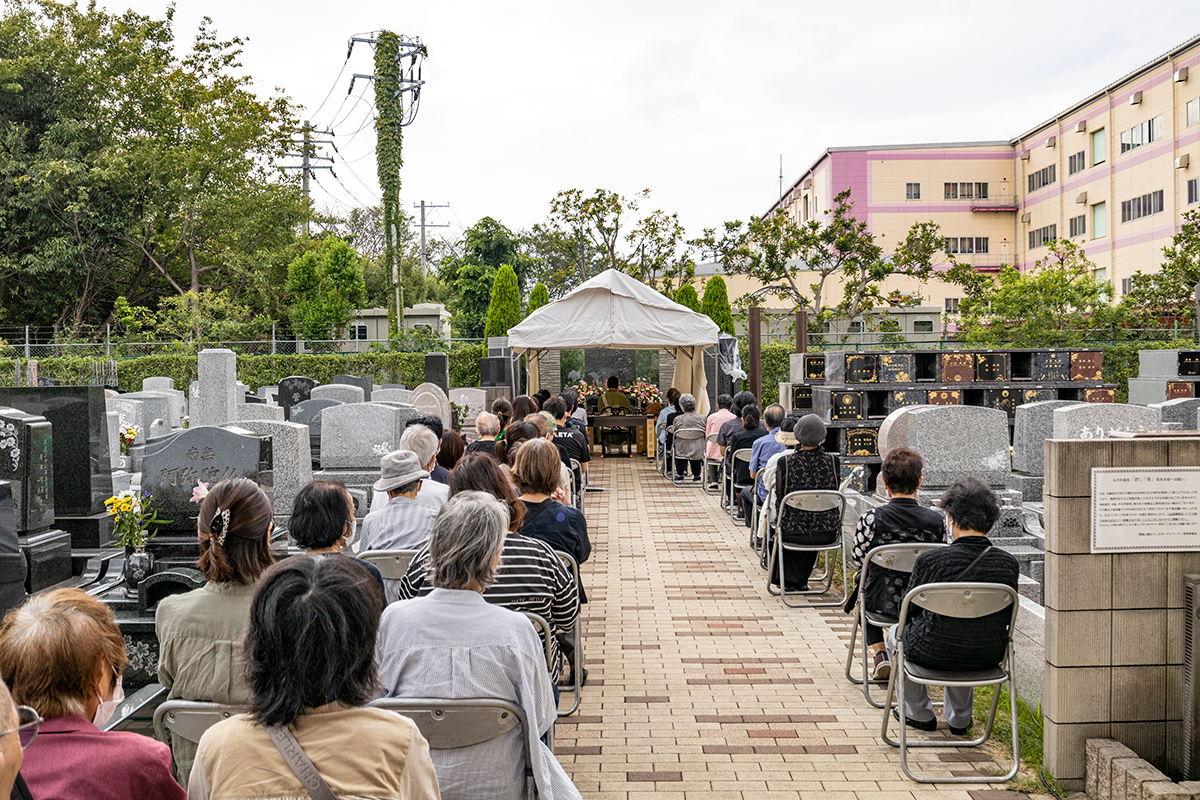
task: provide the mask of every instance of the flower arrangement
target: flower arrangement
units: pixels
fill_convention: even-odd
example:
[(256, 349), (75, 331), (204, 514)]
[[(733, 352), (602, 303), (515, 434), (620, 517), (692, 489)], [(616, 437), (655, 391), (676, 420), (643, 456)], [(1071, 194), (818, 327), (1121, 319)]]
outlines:
[(604, 388), (594, 383), (590, 383), (582, 378), (577, 384), (571, 384), (568, 388), (575, 390), (579, 395), (581, 399), (592, 397), (599, 397), (605, 391)]
[(141, 427), (138, 425), (128, 425), (121, 428), (119, 432), (120, 446), (120, 451), (122, 455), (128, 455), (131, 447), (141, 433)]
[(644, 406), (653, 402), (661, 402), (661, 394), (659, 388), (648, 381), (641, 379), (637, 379), (630, 385), (622, 389), (629, 397), (639, 405)]
[(151, 526), (166, 524), (171, 521), (158, 518), (158, 510), (153, 507), (153, 496), (148, 492), (144, 492), (140, 495), (127, 490), (104, 501), (110, 515), (115, 517), (114, 528), (114, 538), (120, 547), (143, 548), (156, 534), (156, 530), (149, 530)]

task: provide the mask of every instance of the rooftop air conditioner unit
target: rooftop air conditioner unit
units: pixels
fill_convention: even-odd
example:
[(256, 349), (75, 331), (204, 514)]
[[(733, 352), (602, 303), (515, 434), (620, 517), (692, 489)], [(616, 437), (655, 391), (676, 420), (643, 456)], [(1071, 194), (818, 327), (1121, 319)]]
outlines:
[(1077, 122), (1074, 129), (1076, 133), (1082, 133), (1086, 132), (1087, 128), (1087, 120), (1082, 120)]
[(1136, 91), (1131, 94), (1129, 101), (1129, 105), (1136, 105), (1141, 104), (1143, 95), (1143, 91)]
[(1025, 212), (1021, 217), (1021, 223), (1029, 223), (1031, 220), (1031, 212)]
[(803, 182), (802, 189), (807, 190), (812, 189), (812, 179), (808, 178)]
[(1021, 160), (1026, 161), (1030, 159), (1030, 153), (1027, 149), (1021, 152)]
[(1057, 136), (1052, 135), (1047, 138), (1046, 143), (1046, 148), (1054, 148), (1056, 144)]
[(1175, 169), (1187, 169), (1190, 164), (1190, 154), (1184, 154), (1179, 156), (1175, 160)]
[(1184, 778), (1190, 780), (1200, 777), (1200, 733), (1197, 729), (1200, 724), (1200, 651), (1197, 645), (1197, 636), (1200, 632), (1200, 620), (1196, 617), (1200, 609), (1200, 575), (1183, 575), (1183, 660), (1182, 759), (1181, 770)]
[(1085, 191), (1078, 194), (1076, 198), (1076, 204), (1087, 204), (1088, 193)]
[(1174, 82), (1181, 83), (1187, 83), (1189, 76), (1189, 69), (1185, 65), (1174, 72)]

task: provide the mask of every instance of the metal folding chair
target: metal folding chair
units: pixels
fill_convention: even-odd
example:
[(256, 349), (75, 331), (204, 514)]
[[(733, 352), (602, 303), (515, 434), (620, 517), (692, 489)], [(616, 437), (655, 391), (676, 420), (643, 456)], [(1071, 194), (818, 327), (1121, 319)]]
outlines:
[[(570, 633), (573, 649), (571, 660), (573, 683), (570, 687), (562, 687), (574, 693), (574, 700), (572, 706), (566, 711), (558, 710), (558, 716), (568, 716), (578, 710), (581, 702), (583, 655), (582, 619), (577, 615), (575, 623)], [(559, 557), (572, 574), (578, 591), (581, 589), (579, 567), (574, 557), (567, 553), (556, 551)]]
[[(629, 455), (633, 454), (633, 444), (636, 440), (636, 436), (630, 429), (623, 427), (601, 427), (599, 429), (602, 449), (602, 453), (607, 455), (610, 446), (615, 438), (617, 446), (617, 453), (620, 455), (622, 446), (629, 445)], [(627, 416), (631, 413), (629, 408), (622, 406), (605, 406), (602, 413), (614, 416)]]
[(741, 489), (751, 487), (753, 483), (737, 483), (737, 462), (742, 461), (748, 465), (751, 459), (752, 448), (743, 448), (734, 452), (731, 457), (728, 470), (730, 488), (728, 495), (729, 504), (728, 509), (731, 519), (737, 520), (738, 504), (737, 496)]
[[(704, 490), (706, 494), (722, 494), (722, 482), (724, 459), (711, 459), (706, 456), (704, 463)], [(706, 442), (716, 444), (720, 433), (714, 433), (706, 436)], [(709, 473), (710, 468), (714, 468), (716, 473), (715, 477), (716, 481), (712, 483)], [(710, 489), (710, 483), (714, 488)]]
[(576, 459), (570, 458), (570, 468), (573, 476), (579, 476), (578, 486), (572, 488), (573, 493), (578, 492), (575, 496), (575, 506), (582, 514), (587, 484), (587, 473), (583, 470), (580, 462)]
[[(868, 553), (859, 578), (860, 593), (847, 654), (845, 673), (848, 679), (853, 683), (862, 685), (864, 695), (869, 704), (876, 708), (883, 708), (883, 701), (872, 698), (870, 688), (872, 684), (885, 685), (884, 681), (874, 681), (869, 678), (868, 646), (864, 637), (867, 623), (883, 628), (899, 623), (899, 618), (866, 608), (864, 591), (869, 573), (882, 568), (903, 573), (911, 573), (917, 557), (928, 550), (944, 547), (944, 543), (900, 543), (876, 548)], [(860, 631), (862, 632), (860, 657), (862, 669), (862, 678), (852, 675), (852, 664)]]
[(370, 563), (378, 568), (384, 580), (399, 580), (403, 578), (412, 560), (416, 554), (417, 550), (375, 550), (359, 552), (356, 557), (361, 560)]
[(173, 735), (194, 743), (198, 743), (203, 734), (213, 725), (236, 714), (248, 712), (248, 707), (176, 699), (163, 702), (154, 710), (153, 725), (156, 739), (165, 743), (169, 743), (166, 733), (169, 732)]
[[(685, 481), (681, 477), (678, 453), (680, 442), (699, 441), (704, 439), (704, 431), (697, 429), (686, 429), (673, 432), (671, 457), (672, 467), (672, 484), (676, 486), (684, 485)], [(700, 487), (704, 485), (702, 476)], [(684, 470), (688, 469), (684, 463)]]
[(502, 736), (519, 727), (525, 759), (526, 797), (531, 798), (538, 796), (533, 775), (528, 721), (524, 712), (519, 706), (509, 701), (497, 698), (442, 699), (438, 698), (383, 698), (371, 702), (370, 706), (394, 711), (412, 720), (428, 743), (431, 750), (450, 750), (480, 744)]
[[(845, 511), (846, 499), (844, 494), (835, 490), (801, 490), (786, 494), (776, 511), (773, 535), (774, 543), (768, 568), (767, 588), (770, 594), (781, 596), (784, 604), (790, 607), (839, 607), (844, 604), (847, 579), (846, 555), (844, 551), (846, 539), (842, 529), (842, 517)], [(783, 551), (802, 552), (816, 552), (824, 555), (824, 572), (814, 578), (820, 582), (820, 588), (790, 593), (804, 595), (827, 595), (832, 589), (834, 570), (832, 558), (833, 551), (842, 550), (843, 594), (841, 598), (827, 602), (802, 604), (789, 602), (785, 582), (782, 555)], [(832, 510), (838, 510), (838, 518), (835, 528), (836, 540), (830, 544), (820, 545), (802, 545), (790, 544), (783, 541), (781, 522), (784, 514), (790, 510), (794, 513), (814, 513)], [(772, 588), (772, 573), (777, 573), (778, 591)]]
[[(1015, 776), (1019, 767), (1019, 724), (1012, 637), (1019, 608), (1019, 599), (1015, 589), (1001, 584), (963, 582), (926, 584), (914, 588), (906, 594), (900, 608), (894, 661), (884, 705), (881, 738), (890, 745), (900, 747), (902, 769), (910, 779), (923, 783), (960, 783), (1007, 782)], [(936, 670), (906, 661), (904, 650), (905, 623), (912, 605), (932, 614), (963, 619), (976, 619), (1007, 610), (1010, 614), (1004, 661), (995, 668), (969, 672)], [(887, 734), (893, 706), (904, 709), (904, 683), (909, 680), (922, 684), (958, 687), (996, 686), (983, 735), (979, 738), (967, 740), (926, 739), (908, 742), (906, 725), (900, 722), (898, 741)], [(907, 750), (911, 747), (976, 747), (987, 741), (993, 729), (999, 702), (999, 686), (1008, 684), (1013, 758), (1011, 769), (1002, 776), (915, 775), (907, 763)]]
[(750, 540), (751, 549), (765, 562), (765, 558), (767, 546), (767, 536), (770, 531), (770, 520), (777, 467), (771, 466), (763, 469), (761, 476), (767, 495), (767, 501), (760, 506), (758, 491), (754, 493), (753, 519), (751, 527)]

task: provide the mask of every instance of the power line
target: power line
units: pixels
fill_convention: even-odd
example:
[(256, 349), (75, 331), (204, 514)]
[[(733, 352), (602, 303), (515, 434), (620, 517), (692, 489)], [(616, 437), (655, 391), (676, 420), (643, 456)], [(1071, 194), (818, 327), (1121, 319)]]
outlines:
[(348, 51), (346, 59), (344, 61), (334, 82), (326, 96), (318, 107), (310, 115), (310, 117), (314, 117), (318, 115), (321, 110), (328, 101), (341, 78), (345, 68), (348, 63), (350, 56), (350, 51)]

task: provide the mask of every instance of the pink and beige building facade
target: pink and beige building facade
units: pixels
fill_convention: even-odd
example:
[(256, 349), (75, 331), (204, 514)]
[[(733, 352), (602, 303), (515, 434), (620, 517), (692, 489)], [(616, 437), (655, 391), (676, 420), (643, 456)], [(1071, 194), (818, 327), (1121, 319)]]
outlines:
[[(1028, 270), (1046, 254), (1047, 241), (1066, 238), (1082, 246), (1096, 267), (1095, 276), (1113, 282), (1115, 298), (1125, 293), (1134, 272), (1156, 272), (1185, 211), (1200, 208), (1200, 35), (1014, 139), (981, 142), (830, 148), (766, 211), (769, 215), (781, 210), (797, 221), (824, 220), (836, 194), (849, 187), (857, 218), (864, 219), (886, 253), (896, 248), (915, 222), (937, 222), (954, 258), (989, 272), (1009, 264)], [(954, 311), (956, 287), (934, 280), (923, 286), (897, 277), (887, 288), (921, 293), (927, 304)]]

